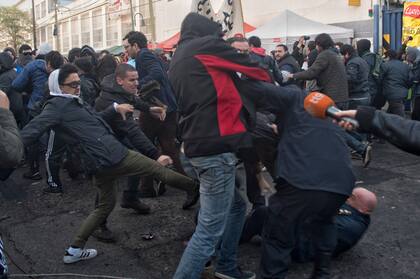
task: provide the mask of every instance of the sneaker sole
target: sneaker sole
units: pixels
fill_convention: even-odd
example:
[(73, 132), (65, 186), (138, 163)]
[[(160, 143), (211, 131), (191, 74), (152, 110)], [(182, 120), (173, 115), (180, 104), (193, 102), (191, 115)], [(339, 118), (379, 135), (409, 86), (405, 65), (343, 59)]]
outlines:
[(70, 264), (75, 263), (81, 261), (92, 259), (96, 257), (98, 255), (95, 255), (95, 256), (87, 258), (78, 258), (76, 259), (66, 258), (66, 255), (63, 259), (63, 262), (66, 264)]
[[(221, 273), (215, 272), (214, 277), (220, 279), (237, 279), (237, 278), (222, 274)], [(255, 274), (251, 277), (247, 278), (248, 279), (256, 279), (256, 275)]]

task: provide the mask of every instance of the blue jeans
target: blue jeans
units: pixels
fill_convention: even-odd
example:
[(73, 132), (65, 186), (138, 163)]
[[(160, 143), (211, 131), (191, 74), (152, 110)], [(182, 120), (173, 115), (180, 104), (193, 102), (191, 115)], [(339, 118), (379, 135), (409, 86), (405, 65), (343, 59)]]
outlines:
[[(363, 155), (366, 149), (366, 145), (361, 141), (367, 141), (367, 134), (362, 134), (357, 132), (351, 131), (352, 132), (348, 132), (344, 133), (344, 137), (348, 146), (352, 149), (356, 151), (358, 154)], [(365, 97), (367, 98), (362, 98), (350, 99), (348, 103), (348, 109), (357, 109), (358, 106), (368, 106), (370, 103), (370, 97)]]
[(190, 161), (199, 177), (200, 183), (200, 210), (196, 229), (186, 248), (173, 278), (176, 279), (196, 279), (200, 278), (205, 265), (216, 252), (219, 248), (216, 271), (225, 273), (229, 273), (237, 270), (237, 253), (238, 245), (245, 219), (246, 205), (235, 186), (236, 158), (233, 153), (224, 153), (219, 155), (191, 158)]

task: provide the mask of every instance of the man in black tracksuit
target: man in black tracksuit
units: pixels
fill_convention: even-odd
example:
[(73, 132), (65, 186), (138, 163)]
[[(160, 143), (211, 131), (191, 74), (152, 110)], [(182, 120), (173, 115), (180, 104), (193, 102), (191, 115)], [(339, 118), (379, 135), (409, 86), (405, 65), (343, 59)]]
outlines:
[(337, 211), (351, 193), (355, 182), (348, 150), (342, 135), (343, 131), (337, 127), (329, 120), (322, 120), (313, 118), (304, 110), (303, 101), (306, 95), (303, 91), (297, 89), (276, 87), (268, 83), (250, 81), (246, 82), (242, 81), (237, 86), (242, 95), (254, 92), (264, 92), (264, 96), (259, 97), (259, 104), (277, 115), (279, 131), (280, 131), (275, 173), (275, 179), (277, 192), (270, 198), (268, 209), (268, 216), (264, 227), (263, 236), (261, 266), (261, 278), (285, 278), (295, 241), (295, 228), (304, 222), (310, 222), (315, 249), (315, 266), (311, 279), (329, 278), (329, 270), (330, 260), (336, 244), (336, 235), (333, 219)]
[(66, 64), (49, 76), (50, 97), (40, 115), (34, 118), (21, 132), (23, 143), (27, 146), (33, 143), (47, 130), (53, 128), (56, 133), (62, 135), (70, 149), (79, 155), (83, 166), (86, 171), (94, 176), (94, 184), (99, 190), (99, 197), (98, 206), (87, 218), (80, 228), (74, 240), (68, 249), (63, 259), (65, 263), (71, 263), (92, 258), (97, 255), (96, 250), (83, 248), (89, 237), (96, 228), (105, 221), (114, 208), (116, 201), (116, 179), (123, 176), (144, 175), (153, 175), (165, 183), (176, 184), (181, 184), (187, 187), (195, 187), (196, 184), (193, 179), (188, 178), (162, 166), (171, 160), (157, 162), (137, 152), (130, 150), (118, 140), (110, 127), (104, 119), (111, 120), (118, 112), (123, 113), (129, 111), (130, 106), (114, 104), (99, 113), (85, 103), (78, 97), (80, 93), (80, 79), (77, 74), (78, 70), (72, 64)]

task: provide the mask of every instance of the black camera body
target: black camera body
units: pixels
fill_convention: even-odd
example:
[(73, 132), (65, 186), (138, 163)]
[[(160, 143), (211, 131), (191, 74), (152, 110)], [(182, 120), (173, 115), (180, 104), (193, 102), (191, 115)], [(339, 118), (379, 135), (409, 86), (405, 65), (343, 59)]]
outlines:
[(310, 40), (310, 36), (305, 36), (303, 37), (305, 41), (306, 41)]

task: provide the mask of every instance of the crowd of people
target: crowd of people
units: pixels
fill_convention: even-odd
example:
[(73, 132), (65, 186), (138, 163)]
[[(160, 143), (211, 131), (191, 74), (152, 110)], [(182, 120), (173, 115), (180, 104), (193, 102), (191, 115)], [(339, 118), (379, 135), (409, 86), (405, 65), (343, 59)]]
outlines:
[[(290, 258), (299, 262), (314, 261), (314, 268), (311, 278), (321, 279), (330, 278), (329, 268), (332, 257), (353, 247), (367, 230), (377, 201), (374, 193), (355, 185), (351, 157), (361, 159), (365, 168), (371, 160), (372, 143), (375, 138), (384, 138), (407, 151), (418, 154), (420, 140), (414, 136), (407, 140), (403, 139), (407, 131), (418, 124), (404, 119), (408, 107), (414, 120), (420, 120), (420, 55), (417, 49), (403, 46), (401, 53), (387, 49), (384, 58), (370, 51), (370, 40), (359, 40), (355, 46), (334, 42), (328, 34), (320, 34), (312, 41), (304, 35), (295, 43), (291, 52), (286, 44), (279, 44), (272, 53), (266, 53), (258, 37), (235, 36), (225, 40), (219, 24), (192, 12), (182, 22), (180, 40), (172, 59), (149, 49), (146, 36), (140, 32), (130, 31), (123, 39), (126, 59), (117, 59), (106, 51), (96, 52), (90, 45), (72, 49), (65, 56), (44, 43), (35, 52), (26, 43), (17, 50), (6, 48), (0, 55), (0, 125), (1, 143), (0, 178), (6, 180), (16, 167), (28, 169), (23, 175), (27, 180), (46, 180), (44, 193), (61, 194), (65, 188), (60, 177), (63, 167), (72, 178), (81, 177), (92, 180), (98, 191), (94, 209), (80, 226), (63, 257), (64, 263), (69, 264), (97, 257), (97, 250), (84, 247), (91, 235), (104, 242), (116, 242), (115, 237), (106, 220), (116, 206), (118, 178), (128, 177), (120, 205), (141, 214), (149, 214), (152, 209), (139, 198), (152, 198), (164, 194), (167, 185), (183, 191), (187, 194), (181, 209), (190, 209), (200, 200), (196, 227), (185, 249), (173, 278), (199, 278), (206, 266), (213, 265), (216, 278), (256, 278), (255, 273), (241, 269), (237, 262), (238, 245), (260, 235), (262, 248), (260, 270), (261, 278), (286, 278)], [(304, 100), (309, 91), (319, 91), (329, 96), (345, 116), (358, 119), (361, 128), (356, 130), (350, 124), (312, 117), (304, 108)], [(247, 217), (247, 204), (239, 192), (236, 174), (240, 162), (245, 166), (247, 199), (253, 206)], [(0, 252), (0, 274), (8, 272), (4, 256)], [(379, 112), (385, 105), (392, 116)], [(45, 162), (46, 175), (41, 172), (41, 162)]]

